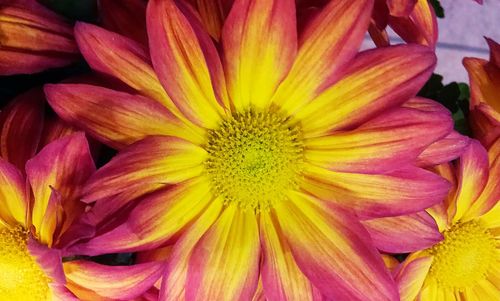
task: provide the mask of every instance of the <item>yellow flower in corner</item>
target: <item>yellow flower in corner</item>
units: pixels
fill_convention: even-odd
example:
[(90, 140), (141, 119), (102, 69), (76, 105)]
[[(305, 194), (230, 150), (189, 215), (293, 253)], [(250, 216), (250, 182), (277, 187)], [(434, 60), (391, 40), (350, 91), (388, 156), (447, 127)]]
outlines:
[(500, 164), (500, 138), (491, 146), (488, 155), (479, 142), (473, 141), (462, 156), (457, 166), (445, 165), (439, 167), (440, 173), (456, 185), (444, 203), (428, 210), (437, 222), (444, 239), (427, 249), (411, 253), (396, 273), (396, 280), (399, 286), (402, 301), (459, 300), (467, 301), (476, 300), (500, 300)]

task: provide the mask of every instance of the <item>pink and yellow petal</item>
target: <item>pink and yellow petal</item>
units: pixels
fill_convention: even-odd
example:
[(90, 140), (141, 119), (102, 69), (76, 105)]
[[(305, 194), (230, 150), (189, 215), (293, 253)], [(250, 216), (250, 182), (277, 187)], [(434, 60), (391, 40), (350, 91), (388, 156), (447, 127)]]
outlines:
[(179, 138), (167, 136), (149, 136), (124, 149), (107, 164), (101, 168), (91, 177), (84, 190), (84, 201), (91, 202), (125, 192), (132, 192), (128, 197), (132, 199), (170, 184), (175, 184), (200, 175), (203, 171), (203, 163), (207, 155), (204, 149), (190, 142)]
[(400, 45), (370, 50), (360, 53), (346, 70), (341, 80), (325, 90), (313, 101), (299, 111), (295, 112), (298, 119), (302, 121), (303, 129), (306, 137), (312, 137), (327, 133), (330, 131), (359, 125), (389, 108), (397, 106), (415, 95), (429, 77), (435, 65), (436, 58), (433, 52), (427, 47), (416, 45)]
[(293, 257), (289, 246), (280, 229), (274, 216), (266, 212), (262, 212), (260, 218), (260, 228), (262, 244), (263, 260), (261, 270), (261, 274), (264, 292), (266, 297), (270, 300), (283, 301), (295, 301), (323, 300), (320, 292), (314, 287), (306, 276), (302, 273)]
[(434, 219), (425, 211), (415, 213), (406, 215), (365, 220), (362, 223), (369, 233), (375, 245), (379, 250), (390, 253), (408, 253), (428, 248), (441, 241), (443, 238)]
[(385, 268), (380, 255), (373, 246), (368, 234), (354, 216), (343, 210), (332, 206), (328, 208), (315, 198), (296, 192), (290, 192), (288, 202), (279, 202), (275, 207), (276, 215), (284, 236), (287, 240), (294, 258), (302, 272), (307, 276), (314, 286), (320, 290), (323, 295), (341, 300), (366, 300), (366, 292), (370, 292), (370, 300), (398, 300), (398, 294), (395, 286), (388, 272)]
[(305, 179), (301, 184), (301, 188), (319, 198), (330, 202), (334, 202), (355, 211), (360, 217), (367, 218), (394, 216), (420, 211), (442, 201), (448, 192), (450, 185), (446, 180), (429, 171), (410, 166), (404, 167), (381, 174), (372, 174), (337, 172), (311, 165), (306, 165), (304, 172)]
[(161, 301), (167, 301), (182, 300), (186, 299), (186, 284), (188, 277), (188, 272), (190, 265), (190, 259), (196, 245), (204, 235), (218, 219), (223, 209), (223, 199), (219, 198), (214, 200), (198, 219), (193, 223), (179, 239), (176, 243), (173, 249), (164, 274), (159, 299)]
[(225, 20), (233, 3), (233, 0), (191, 0), (197, 9), (200, 15), (201, 20), (206, 30), (215, 40), (220, 41), (221, 33), (223, 26)]
[(190, 258), (186, 286), (186, 300), (248, 300), (253, 296), (257, 286), (259, 275), (260, 246), (258, 225), (254, 213), (250, 211), (244, 211), (233, 203), (228, 206), (217, 220), (196, 245)]
[(130, 266), (107, 266), (88, 261), (81, 260), (64, 262), (64, 271), (68, 282), (67, 285), (72, 292), (82, 300), (94, 301), (94, 295), (114, 300), (130, 300), (140, 296), (152, 287), (155, 282), (159, 279), (163, 272), (164, 266), (164, 262), (154, 262), (137, 264)]
[[(401, 265), (395, 273), (395, 280), (398, 286), (401, 301), (414, 301), (420, 293), (423, 287), (433, 260), (433, 256), (426, 256), (425, 253), (413, 253)], [(438, 299), (424, 299), (421, 300), (440, 300)]]
[(118, 2), (113, 0), (99, 0), (99, 8), (101, 20), (104, 28), (130, 38), (146, 46), (148, 45), (146, 23), (146, 3), (141, 0), (127, 0)]
[(389, 20), (389, 24), (394, 31), (408, 43), (416, 43), (434, 48), (437, 42), (438, 34), (438, 28), (437, 19), (432, 5), (426, 0), (417, 0), (413, 9), (409, 15), (398, 17), (391, 17)]
[[(177, 5), (171, 0), (163, 1), (155, 0), (149, 2), (147, 12), (148, 32), (153, 65), (158, 76), (165, 89), (181, 112), (193, 123), (203, 127), (212, 128), (218, 125), (224, 112), (223, 100), (218, 100), (213, 87), (210, 66), (208, 60), (218, 59), (214, 44), (208, 43), (207, 33), (198, 33), (206, 36), (199, 39), (195, 30), (188, 19)], [(207, 58), (204, 54), (211, 54), (212, 56)], [(201, 48), (206, 45), (210, 48)]]
[(237, 111), (243, 112), (250, 107), (255, 107), (259, 109), (265, 109), (269, 106), (271, 99), (279, 84), (288, 72), (294, 60), (297, 50), (297, 32), (294, 0), (236, 0), (224, 25), (222, 39), (226, 76), (228, 84), (228, 91), (231, 97), (232, 103)]
[(29, 226), (27, 219), (28, 218), (29, 198), (25, 179), (21, 172), (12, 164), (0, 158), (0, 219), (2, 224), (7, 224), (13, 226), (20, 224), (25, 226)]
[(448, 135), (441, 139), (428, 146), (418, 157), (417, 161), (417, 165), (421, 167), (426, 167), (433, 166), (449, 162), (456, 159), (463, 153), (470, 143), (471, 139), (466, 136), (464, 136), (455, 131), (451, 131)]
[[(32, 213), (32, 223), (38, 232), (44, 227), (44, 222), (55, 222), (53, 221), (44, 221), (47, 211), (50, 210), (50, 216), (55, 217), (59, 217), (58, 210), (61, 205), (64, 209), (64, 220), (57, 221), (60, 231), (64, 231), (84, 209), (84, 204), (79, 202), (82, 193), (83, 185), (95, 170), (95, 167), (92, 159), (87, 141), (84, 134), (80, 132), (53, 142), (40, 151), (40, 153), (26, 163), (26, 172), (33, 191), (34, 199)], [(42, 241), (50, 246), (52, 245), (52, 238), (49, 232), (44, 232), (47, 236), (42, 237)], [(60, 203), (58, 206), (57, 196), (53, 195), (54, 188), (60, 195)]]
[(72, 248), (72, 252), (93, 256), (101, 254), (130, 252), (150, 249), (160, 246), (180, 233), (194, 220), (199, 217), (213, 199), (210, 184), (206, 179), (200, 177), (188, 181), (164, 188), (148, 195), (139, 201), (138, 205), (120, 219), (120, 223), (112, 229), (109, 225), (106, 232), (97, 234), (90, 240)]
[(170, 99), (161, 85), (151, 65), (150, 58), (144, 46), (128, 38), (93, 25), (79, 22), (75, 26), (75, 36), (81, 52), (92, 69), (109, 75), (117, 78), (143, 95), (151, 98), (161, 103), (174, 113), (177, 112), (175, 106)]
[(369, 121), (353, 131), (337, 132), (328, 135), (305, 140), (305, 158), (312, 163), (335, 171), (358, 172), (366, 173), (381, 172), (397, 168), (415, 160), (422, 150), (438, 139), (442, 138), (452, 130), (452, 120), (448, 111), (436, 103), (436, 110), (431, 112), (418, 108), (398, 108), (384, 114)]
[(69, 123), (84, 129), (97, 139), (106, 144), (119, 149), (151, 135), (176, 135), (197, 141), (201, 139), (198, 133), (192, 132), (178, 119), (164, 107), (155, 101), (145, 97), (91, 85), (81, 84), (59, 84), (55, 85), (45, 85), (45, 91), (49, 103), (59, 116)]
[(366, 0), (356, 1), (343, 0), (339, 1), (330, 1), (307, 26), (299, 40), (299, 49), (293, 65), (289, 73), (280, 86), (273, 98), (273, 102), (287, 112), (292, 113), (296, 111), (305, 104), (313, 100), (326, 87), (338, 80), (339, 75), (356, 54), (360, 46), (369, 21), (373, 0)]
[(59, 16), (33, 0), (34, 1), (3, 1), (0, 10), (0, 30), (3, 34), (0, 38), (0, 43), (2, 47), (0, 50), (0, 75), (8, 75), (26, 73), (36, 73), (50, 68), (61, 67), (70, 64), (78, 59), (78, 49), (73, 38), (72, 30), (72, 26)]
[(487, 152), (478, 141), (473, 140), (460, 158), (460, 161), (457, 169), (458, 177), (458, 185), (457, 196), (455, 202), (456, 210), (452, 221), (460, 221), (470, 208), (481, 195), (488, 181), (489, 171), (489, 165)]
[(0, 114), (0, 154), (2, 158), (13, 164), (20, 170), (24, 170), (25, 162), (35, 154), (38, 147), (44, 123), (44, 97), (41, 89), (35, 88), (13, 99), (11, 103), (2, 110)]

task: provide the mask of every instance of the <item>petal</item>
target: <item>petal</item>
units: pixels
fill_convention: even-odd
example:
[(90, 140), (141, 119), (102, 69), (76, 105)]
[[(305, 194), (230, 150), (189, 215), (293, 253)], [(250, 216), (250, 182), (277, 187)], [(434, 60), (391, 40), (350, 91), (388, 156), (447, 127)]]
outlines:
[(108, 31), (99, 27), (89, 24), (78, 22), (75, 26), (75, 37), (81, 52), (88, 64), (95, 70), (117, 78), (143, 95), (151, 98), (161, 103), (174, 113), (177, 112), (176, 108), (161, 85), (151, 65), (149, 56), (143, 46), (136, 42), (130, 39)]
[(433, 260), (432, 256), (421, 256), (417, 254), (413, 254), (408, 258), (407, 258), (398, 271), (395, 276), (395, 281), (397, 282), (401, 299), (401, 301), (414, 301), (420, 292), (422, 288)]
[(368, 26), (373, 0), (352, 1), (348, 0), (340, 0), (329, 2), (309, 24), (299, 39), (299, 48), (297, 56), (290, 72), (278, 89), (273, 99), (273, 103), (278, 105), (285, 111), (290, 113), (294, 112), (305, 104), (311, 101), (324, 89), (336, 81), (341, 71), (352, 59), (356, 55)]
[(297, 301), (322, 300), (321, 294), (311, 283), (307, 277), (302, 273), (294, 259), (291, 252), (290, 247), (284, 238), (273, 216), (266, 212), (262, 212), (260, 218), (260, 228), (262, 240), (263, 256), (263, 260), (261, 272), (264, 291), (266, 296), (269, 300), (282, 301)]
[(500, 137), (500, 112), (495, 111), (491, 106), (485, 103), (481, 103), (472, 108), (469, 115), (469, 122), (474, 138), (478, 139), (485, 147), (489, 147), (492, 143)]
[(418, 0), (387, 0), (391, 15), (396, 16), (405, 16), (409, 15), (412, 11), (417, 1)]
[[(83, 185), (95, 170), (95, 166), (92, 159), (87, 141), (84, 134), (80, 132), (53, 142), (42, 149), (39, 154), (27, 162), (26, 167), (26, 172), (33, 191), (34, 199), (32, 214), (32, 222), (36, 229), (40, 231), (44, 223), (44, 217), (48, 209), (56, 211), (51, 216), (58, 217), (57, 210), (53, 207), (58, 205), (48, 203), (55, 188), (60, 195), (61, 205), (64, 209), (64, 213), (65, 219), (60, 222), (59, 226), (62, 233), (84, 209), (84, 204), (79, 201), (82, 191)], [(51, 245), (50, 238), (45, 237), (44, 243)]]
[(188, 275), (189, 262), (195, 246), (203, 236), (217, 220), (223, 208), (223, 200), (219, 198), (214, 200), (207, 209), (180, 238), (176, 243), (172, 251), (163, 279), (159, 300), (164, 301), (185, 300), (186, 288), (186, 283)]
[(176, 135), (188, 137), (194, 139), (200, 139), (193, 133), (189, 132), (176, 117), (160, 104), (153, 100), (139, 95), (134, 95), (96, 86), (80, 84), (45, 85), (45, 93), (50, 104), (60, 117), (72, 124), (87, 131), (99, 140), (112, 147), (120, 149), (150, 135)]
[(193, 0), (196, 2), (196, 6), (206, 31), (216, 40), (220, 40), (221, 33), (225, 19), (228, 14), (232, 4), (233, 0)]
[(414, 108), (397, 108), (371, 120), (355, 130), (343, 132), (336, 132), (329, 135), (305, 140), (305, 146), (306, 150), (304, 154), (305, 159), (314, 164), (331, 170), (340, 171), (369, 173), (380, 172), (398, 168), (403, 165), (415, 160), (424, 149), (435, 141), (443, 137), (451, 131), (453, 126), (452, 120), (448, 110), (435, 102), (435, 110), (430, 111)]
[(497, 67), (492, 65), (483, 59), (467, 57), (463, 59), (463, 64), (468, 73), (470, 83), (471, 99), (471, 108), (484, 102), (488, 104), (496, 110), (494, 111), (500, 112), (500, 101), (497, 99), (500, 94), (500, 69)]
[(159, 190), (141, 199), (136, 207), (129, 213), (119, 218), (121, 222), (115, 227), (105, 227), (105, 233), (98, 229), (98, 234), (89, 241), (72, 248), (72, 252), (93, 256), (101, 254), (131, 252), (150, 249), (164, 243), (182, 231), (205, 210), (208, 204), (213, 200), (210, 183), (204, 178), (198, 178)]
[(78, 56), (78, 49), (74, 41), (72, 34), (72, 26), (59, 16), (33, 0), (28, 3), (23, 3), (23, 1), (10, 1), (7, 3), (3, 3), (0, 12), (0, 32), (2, 32), (0, 39), (0, 43), (3, 47), (0, 50), (0, 75), (8, 75), (24, 73), (34, 73), (42, 71), (49, 68), (61, 67), (69, 64), (77, 60)]
[(186, 286), (186, 300), (248, 300), (252, 298), (257, 287), (259, 275), (259, 267), (260, 251), (258, 225), (253, 211), (243, 211), (233, 203), (226, 208), (218, 219), (195, 246), (189, 264)]
[(490, 51), (490, 62), (496, 66), (500, 68), (500, 44), (499, 44), (491, 38), (485, 37), (485, 39), (489, 47)]
[(389, 24), (392, 29), (408, 43), (416, 43), (434, 48), (437, 42), (438, 34), (438, 28), (437, 19), (432, 5), (426, 0), (417, 0), (415, 5), (409, 16), (393, 17), (389, 18)]
[(381, 174), (344, 173), (331, 171), (318, 167), (308, 165), (304, 171), (305, 180), (301, 188), (324, 200), (332, 201), (355, 211), (359, 216), (368, 218), (394, 216), (420, 211), (442, 201), (447, 194), (450, 186), (447, 181), (431, 172), (411, 166), (403, 167), (399, 169)]
[(57, 284), (65, 284), (65, 277), (62, 264), (62, 256), (60, 250), (50, 248), (47, 246), (41, 243), (34, 238), (30, 236), (28, 239), (27, 246), (29, 254), (35, 259), (39, 266), (43, 269), (44, 273), (48, 276), (52, 283)]
[(99, 0), (100, 15), (103, 27), (109, 30), (125, 36), (147, 46), (148, 42), (147, 38), (146, 21), (146, 3), (141, 0), (128, 0), (123, 3), (112, 0)]
[(35, 88), (15, 98), (8, 106), (4, 108), (0, 114), (0, 153), (1, 157), (15, 165), (20, 170), (24, 170), (26, 161), (32, 157), (36, 153), (42, 132), (44, 121), (44, 97), (41, 89)]
[(243, 112), (254, 106), (258, 109), (266, 109), (278, 85), (287, 74), (293, 62), (297, 49), (297, 36), (295, 6), (294, 0), (236, 0), (224, 25), (222, 38), (226, 76), (228, 84), (228, 90), (236, 110)]
[(463, 153), (470, 143), (471, 139), (466, 136), (464, 136), (455, 131), (452, 131), (445, 137), (435, 142), (429, 146), (418, 156), (417, 163), (418, 166), (423, 167), (432, 166), (449, 162), (456, 159)]
[(12, 226), (20, 224), (22, 225), (26, 225), (27, 221), (29, 197), (27, 193), (25, 180), (22, 174), (15, 166), (0, 158), (0, 224), (6, 223)]
[(488, 211), (499, 202), (500, 198), (500, 139), (497, 140), (490, 148), (488, 152), (489, 158), (489, 174), (487, 182), (481, 194), (473, 204), (466, 214), (466, 216), (471, 218), (477, 216), (484, 214)]
[(346, 71), (342, 79), (319, 95), (316, 99), (296, 113), (297, 118), (302, 121), (303, 131), (309, 136), (319, 133), (324, 133), (330, 130), (356, 126), (392, 107), (397, 106), (415, 95), (429, 77), (435, 65), (436, 59), (435, 54), (427, 47), (416, 45), (400, 45), (370, 50), (360, 53), (354, 61)]
[(453, 221), (458, 221), (465, 215), (473, 203), (478, 199), (487, 183), (489, 174), (489, 169), (488, 156), (486, 151), (478, 141), (473, 140), (460, 158), (460, 162), (457, 170), (459, 182), (458, 183), (458, 189), (455, 203), (456, 209), (453, 219)]
[(124, 300), (129, 300), (138, 297), (148, 290), (159, 278), (163, 272), (164, 266), (164, 262), (156, 262), (137, 264), (130, 266), (107, 266), (88, 261), (80, 260), (64, 262), (64, 269), (68, 282), (67, 286), (76, 295), (83, 300), (92, 300), (85, 297), (89, 292), (91, 296), (95, 294), (102, 297)]
[(373, 240), (375, 245), (379, 250), (390, 253), (408, 253), (426, 249), (441, 241), (443, 237), (434, 219), (426, 211), (421, 211), (413, 214), (365, 220), (362, 223), (368, 231)]
[(176, 184), (201, 174), (206, 155), (206, 151), (202, 148), (187, 141), (175, 137), (161, 136), (150, 136), (124, 149), (107, 164), (98, 170), (91, 178), (85, 187), (83, 200), (89, 202), (126, 192), (133, 192), (128, 196), (131, 200), (136, 197), (155, 190), (168, 184)]
[[(148, 32), (150, 43), (151, 55), (154, 67), (165, 89), (182, 113), (195, 124), (209, 128), (216, 127), (224, 111), (215, 94), (212, 82), (210, 69), (207, 60), (214, 57), (205, 58), (205, 52), (211, 54), (215, 53), (215, 46), (207, 42), (207, 35), (200, 41), (195, 31), (187, 18), (172, 0), (161, 1), (155, 0), (149, 2), (147, 12)], [(204, 46), (211, 45), (209, 49), (202, 49), (202, 41)]]
[(300, 193), (290, 192), (288, 201), (276, 203), (275, 210), (281, 228), (285, 237), (290, 245), (291, 252), (299, 267), (315, 286), (327, 297), (340, 300), (366, 300), (366, 293), (370, 293), (370, 300), (399, 300), (396, 288), (379, 254), (373, 246), (368, 234), (354, 216), (343, 210), (333, 207), (327, 208), (316, 199)]

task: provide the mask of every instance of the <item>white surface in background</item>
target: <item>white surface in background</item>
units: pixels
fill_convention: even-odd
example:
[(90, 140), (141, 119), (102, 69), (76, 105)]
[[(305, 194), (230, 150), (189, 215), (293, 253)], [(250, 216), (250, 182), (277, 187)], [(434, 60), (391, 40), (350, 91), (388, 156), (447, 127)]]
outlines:
[[(476, 57), (488, 59), (489, 55), (489, 51), (483, 36), (489, 37), (500, 43), (500, 0), (485, 0), (482, 6), (471, 0), (440, 0), (445, 12), (445, 19), (438, 19), (439, 35), (436, 53), (438, 61), (435, 73), (442, 74), (444, 83), (455, 81), (462, 82), (468, 82), (468, 76), (462, 64), (463, 57)], [(374, 48), (373, 42), (368, 36), (362, 45), (362, 49)], [(401, 43), (401, 39), (389, 30), (389, 34), (394, 44)]]

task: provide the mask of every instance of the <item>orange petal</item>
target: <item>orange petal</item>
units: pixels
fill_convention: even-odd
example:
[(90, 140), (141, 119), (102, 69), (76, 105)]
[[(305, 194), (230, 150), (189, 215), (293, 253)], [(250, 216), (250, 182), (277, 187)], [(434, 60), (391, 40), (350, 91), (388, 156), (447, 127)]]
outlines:
[[(201, 26), (190, 14), (189, 10), (182, 11), (172, 0), (154, 0), (149, 2), (147, 11), (148, 33), (150, 41), (151, 55), (154, 67), (165, 89), (179, 109), (189, 120), (198, 125), (208, 128), (213, 128), (217, 126), (221, 117), (224, 113), (225, 99), (221, 98), (214, 90), (212, 79), (213, 75), (220, 77), (221, 73), (221, 63), (214, 45), (207, 34), (203, 32)], [(215, 78), (214, 82), (221, 83), (219, 78)]]
[(189, 264), (186, 287), (186, 300), (247, 300), (252, 298), (257, 287), (259, 273), (260, 245), (258, 227), (254, 211), (242, 211), (234, 202), (226, 208), (219, 218), (203, 236), (194, 249)]
[(293, 62), (297, 49), (297, 32), (294, 0), (236, 0), (224, 25), (222, 36), (222, 41), (224, 52), (226, 77), (228, 84), (228, 90), (234, 106), (237, 111), (244, 111), (254, 106), (259, 109), (266, 109), (278, 85), (288, 72)]
[(370, 50), (360, 53), (346, 71), (342, 79), (324, 91), (313, 101), (295, 113), (298, 119), (302, 121), (303, 130), (308, 137), (328, 132), (330, 130), (356, 126), (390, 108), (397, 106), (415, 95), (429, 77), (435, 65), (436, 59), (435, 54), (427, 47), (416, 45), (400, 45)]
[(291, 70), (279, 88), (273, 99), (273, 103), (278, 105), (287, 112), (294, 112), (303, 105), (311, 101), (325, 88), (337, 80), (341, 71), (357, 53), (367, 29), (374, 0), (363, 0), (357, 1), (343, 0), (329, 2), (309, 24), (299, 39), (299, 48), (297, 56)]

